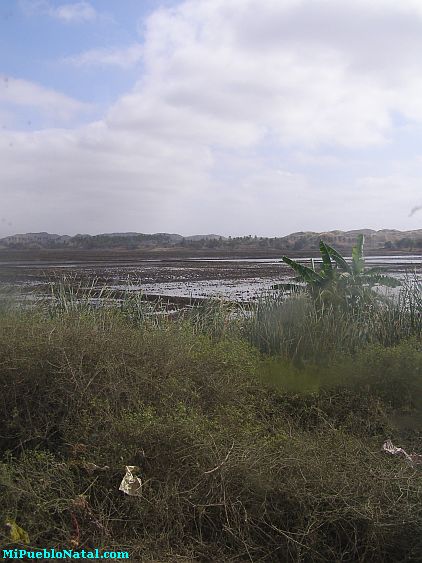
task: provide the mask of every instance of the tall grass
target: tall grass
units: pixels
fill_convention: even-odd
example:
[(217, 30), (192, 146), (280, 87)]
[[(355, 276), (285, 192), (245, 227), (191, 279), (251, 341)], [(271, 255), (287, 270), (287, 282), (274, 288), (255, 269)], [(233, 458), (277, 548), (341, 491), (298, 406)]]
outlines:
[[(415, 398), (422, 392), (422, 360), (418, 304), (409, 293), (406, 308), (388, 305), (362, 313), (362, 318), (338, 315), (334, 310), (317, 311), (303, 295), (287, 300), (269, 298), (242, 312), (220, 302), (169, 315), (135, 297), (112, 306), (98, 306), (95, 294), (67, 293), (64, 287), (54, 303), (0, 313), (0, 519), (15, 519), (29, 534), (32, 547), (97, 547), (130, 551), (132, 561), (248, 561), (287, 562), (366, 561), (420, 561), (422, 557), (420, 530), (422, 523), (422, 474), (402, 461), (380, 452), (383, 440), (389, 436), (405, 447), (422, 447), (417, 429), (396, 425), (394, 416), (413, 414), (421, 407)], [(138, 465), (143, 484), (141, 497), (129, 497), (117, 490), (126, 465)], [(318, 378), (319, 385), (309, 391), (287, 386), (287, 380)], [(14, 544), (3, 529), (0, 538), (3, 548)], [(275, 363), (268, 378), (268, 361)], [(408, 303), (415, 303), (412, 318)], [(324, 365), (315, 365), (323, 355)]]
[(282, 293), (266, 295), (255, 304), (245, 321), (245, 332), (252, 343), (265, 353), (281, 355), (286, 358), (299, 361), (326, 362), (331, 360), (333, 355), (354, 353), (369, 344), (394, 345), (402, 340), (413, 336), (420, 337), (422, 333), (422, 287), (420, 283), (407, 281), (398, 294), (393, 298), (375, 299), (359, 310), (322, 306), (316, 303), (304, 293), (298, 293), (288, 296)]

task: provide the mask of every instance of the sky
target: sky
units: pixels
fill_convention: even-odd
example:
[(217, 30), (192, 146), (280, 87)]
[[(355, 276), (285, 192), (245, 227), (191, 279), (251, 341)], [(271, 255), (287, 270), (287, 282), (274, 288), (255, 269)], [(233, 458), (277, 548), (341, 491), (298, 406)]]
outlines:
[(0, 0), (0, 237), (16, 233), (46, 231), (61, 234), (120, 232), (172, 232), (184, 235), (199, 234), (282, 236), (292, 232), (362, 229), (422, 229), (422, 4), (421, 0), (196, 0)]

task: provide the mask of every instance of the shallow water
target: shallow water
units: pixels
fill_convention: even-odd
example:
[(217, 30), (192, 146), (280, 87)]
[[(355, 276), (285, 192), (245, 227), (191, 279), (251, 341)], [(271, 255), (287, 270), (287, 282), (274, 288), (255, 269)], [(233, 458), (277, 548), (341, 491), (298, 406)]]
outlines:
[[(291, 279), (293, 271), (279, 259), (217, 259), (204, 257), (200, 259), (146, 260), (127, 262), (88, 262), (56, 263), (48, 262), (4, 263), (0, 264), (0, 285), (7, 285), (26, 292), (35, 292), (42, 295), (48, 295), (51, 290), (50, 284), (64, 280), (67, 284), (80, 287), (100, 289), (104, 288), (132, 293), (142, 293), (149, 296), (163, 296), (171, 298), (219, 298), (241, 302), (250, 301), (269, 291), (272, 285)], [(403, 279), (408, 277), (422, 280), (422, 255), (390, 256), (371, 256), (366, 259), (367, 266), (380, 266), (386, 269), (390, 274)], [(299, 262), (311, 265), (311, 258), (300, 258)]]

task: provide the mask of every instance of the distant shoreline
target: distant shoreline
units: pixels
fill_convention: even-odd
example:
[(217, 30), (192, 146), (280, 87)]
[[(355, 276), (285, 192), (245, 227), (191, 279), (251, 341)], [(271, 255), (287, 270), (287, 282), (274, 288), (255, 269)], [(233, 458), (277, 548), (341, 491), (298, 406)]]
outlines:
[[(319, 257), (319, 252), (314, 249), (293, 250), (289, 249), (273, 251), (274, 249), (263, 250), (237, 249), (230, 252), (225, 249), (182, 249), (178, 247), (174, 248), (143, 250), (101, 250), (61, 249), (0, 249), (0, 268), (2, 263), (12, 262), (16, 263), (23, 262), (55, 262), (60, 263), (83, 262), (134, 262), (146, 260), (174, 260), (193, 259), (281, 259), (282, 255), (298, 258)], [(365, 256), (402, 256), (421, 255), (419, 251), (403, 251), (395, 249), (366, 249)]]

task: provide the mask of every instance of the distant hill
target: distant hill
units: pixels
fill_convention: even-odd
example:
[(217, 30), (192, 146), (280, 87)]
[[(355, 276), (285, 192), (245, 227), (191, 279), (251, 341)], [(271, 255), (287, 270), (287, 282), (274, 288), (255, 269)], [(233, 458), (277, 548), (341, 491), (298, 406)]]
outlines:
[(132, 250), (159, 250), (179, 247), (188, 250), (208, 250), (217, 249), (229, 253), (237, 250), (266, 252), (277, 251), (304, 252), (317, 250), (320, 238), (341, 251), (349, 251), (355, 242), (357, 235), (361, 233), (365, 234), (365, 245), (367, 250), (376, 251), (422, 251), (422, 229), (409, 231), (402, 231), (385, 229), (381, 230), (362, 229), (358, 230), (345, 231), (335, 230), (327, 232), (297, 232), (281, 237), (256, 237), (251, 236), (237, 237), (224, 237), (217, 234), (194, 235), (184, 237), (178, 234), (164, 233), (149, 234), (132, 232), (124, 233), (105, 233), (96, 235), (78, 234), (74, 236), (51, 234), (46, 232), (19, 234), (0, 239), (0, 249), (24, 250), (29, 249)]
[(340, 249), (350, 249), (356, 241), (358, 234), (365, 234), (365, 245), (366, 249), (377, 250), (414, 250), (422, 250), (422, 229), (409, 231), (404, 231), (384, 229), (376, 231), (369, 229), (362, 229), (360, 230), (343, 231), (337, 230), (319, 233), (311, 232), (305, 232), (293, 233), (287, 236), (282, 239), (288, 248), (295, 250), (299, 250), (314, 249), (318, 247), (319, 240), (322, 239), (329, 244)]
[(0, 246), (6, 247), (10, 247), (18, 245), (22, 245), (24, 247), (30, 247), (34, 246), (39, 247), (47, 247), (52, 244), (66, 245), (72, 237), (65, 235), (52, 234), (45, 232), (38, 233), (29, 233), (13, 235), (0, 239)]
[(148, 234), (132, 232), (122, 233), (105, 233), (96, 235), (82, 234), (78, 234), (74, 236), (52, 234), (45, 232), (33, 233), (17, 234), (0, 239), (0, 248), (23, 249), (56, 249), (60, 248), (91, 249), (119, 249), (117, 248), (127, 249), (148, 248), (155, 247), (159, 248), (176, 246), (186, 241), (199, 242), (203, 241), (224, 240), (226, 238), (214, 234), (200, 235), (196, 235), (185, 237), (181, 235), (172, 233), (162, 233)]

